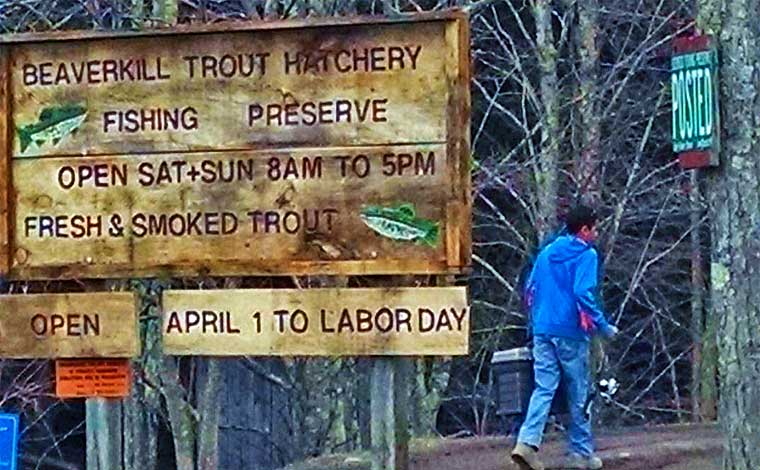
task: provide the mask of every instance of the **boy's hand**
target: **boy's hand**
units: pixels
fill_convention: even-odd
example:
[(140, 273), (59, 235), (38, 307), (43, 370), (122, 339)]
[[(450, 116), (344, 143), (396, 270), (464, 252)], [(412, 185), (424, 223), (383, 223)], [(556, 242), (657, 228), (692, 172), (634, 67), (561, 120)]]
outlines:
[(612, 325), (610, 325), (606, 332), (606, 337), (611, 339), (612, 338), (618, 335), (619, 331), (619, 330), (616, 326)]

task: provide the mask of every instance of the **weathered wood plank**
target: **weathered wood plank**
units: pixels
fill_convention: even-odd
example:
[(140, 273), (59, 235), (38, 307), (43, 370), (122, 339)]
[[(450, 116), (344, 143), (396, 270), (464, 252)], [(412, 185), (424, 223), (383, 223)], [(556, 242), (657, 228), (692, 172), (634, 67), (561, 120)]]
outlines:
[(10, 267), (10, 255), (9, 204), (9, 194), (11, 186), (10, 170), (11, 150), (11, 127), (8, 122), (11, 114), (10, 105), (10, 82), (8, 73), (9, 69), (9, 48), (5, 46), (0, 46), (0, 275), (6, 275)]
[(394, 288), (333, 289), (261, 289), (241, 290), (165, 291), (163, 295), (163, 315), (164, 353), (176, 355), (331, 355), (460, 355), (468, 353), (469, 327), (469, 313), (465, 287), (429, 288)]
[[(74, 164), (67, 158), (24, 159), (13, 162), (16, 191), (15, 255), (11, 275), (22, 278), (46, 270), (54, 276), (94, 276), (124, 272), (181, 273), (187, 268), (214, 274), (232, 274), (239, 271), (264, 274), (311, 270), (341, 273), (344, 268), (361, 272), (439, 271), (446, 263), (446, 244), (459, 242), (443, 236), (460, 230), (449, 228), (451, 192), (444, 144), (323, 150), (254, 151), (217, 155), (155, 155), (100, 157)], [(398, 220), (407, 232), (388, 232), (380, 225), (386, 219)], [(461, 221), (460, 213), (454, 213), (453, 223)], [(350, 262), (368, 263), (353, 268)]]
[(472, 247), (472, 183), (471, 179), (472, 165), (471, 138), (470, 134), (471, 98), (469, 90), (471, 79), (471, 41), (469, 23), (469, 18), (461, 19), (455, 23), (458, 30), (457, 36), (459, 43), (459, 70), (458, 85), (453, 93), (457, 96), (460, 103), (459, 124), (459, 152), (456, 159), (461, 180), (460, 194), (454, 197), (464, 202), (460, 207), (460, 218), (458, 222), (461, 233), (459, 240), (460, 246), (460, 258), (457, 265), (467, 267), (471, 265)]
[(179, 276), (208, 276), (297, 275), (338, 275), (353, 276), (407, 274), (423, 274), (442, 273), (457, 274), (462, 272), (461, 267), (448, 266), (445, 258), (438, 260), (394, 259), (389, 260), (337, 261), (324, 260), (312, 261), (279, 261), (253, 262), (246, 264), (232, 262), (228, 265), (205, 263), (194, 263), (170, 265), (161, 264), (159, 259), (155, 268), (135, 269), (127, 265), (90, 265), (79, 263), (74, 265), (50, 267), (25, 267), (17, 266), (12, 269), (10, 279), (58, 279), (91, 277), (92, 278)]
[(121, 154), (170, 151), (228, 150), (311, 145), (382, 145), (391, 143), (438, 142), (446, 141), (446, 107), (451, 91), (448, 87), (445, 34), (446, 21), (406, 24), (339, 26), (327, 31), (315, 28), (221, 33), (195, 37), (139, 38), (19, 45), (12, 48), (12, 83), (13, 121), (17, 130), (13, 146), (15, 157)]
[(449, 208), (451, 221), (447, 256), (450, 266), (469, 266), (471, 262), (471, 179), (470, 120), (471, 106), (469, 89), (470, 77), (470, 38), (468, 21), (447, 22), (445, 34), (446, 48), (448, 52), (447, 63), (447, 79), (450, 92), (447, 114), (447, 151), (451, 168), (451, 178), (453, 185), (454, 201)]
[(130, 293), (83, 293), (79, 294), (56, 294), (10, 295), (0, 296), (0, 357), (19, 358), (117, 357), (132, 357), (139, 351), (135, 297)]
[[(311, 23), (295, 22), (178, 30), (156, 41), (156, 35), (144, 34), (26, 36), (28, 41), (9, 40), (11, 78), (4, 112), (6, 131), (4, 146), (14, 154), (6, 176), (6, 215), (0, 224), (8, 232), (0, 262), (12, 279), (123, 277), (177, 275), (337, 275), (462, 273), (470, 263), (469, 108), (469, 49), (467, 15), (459, 11), (388, 20), (353, 19)], [(314, 176), (316, 157), (325, 158), (325, 175)], [(428, 155), (435, 155), (434, 169)]]

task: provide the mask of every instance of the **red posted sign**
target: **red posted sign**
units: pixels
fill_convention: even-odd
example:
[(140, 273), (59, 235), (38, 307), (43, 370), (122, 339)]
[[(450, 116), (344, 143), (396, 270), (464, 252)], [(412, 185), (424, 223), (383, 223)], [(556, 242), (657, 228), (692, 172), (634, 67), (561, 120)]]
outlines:
[(96, 397), (124, 397), (129, 394), (131, 375), (131, 368), (128, 359), (74, 359), (70, 360), (56, 360), (56, 395), (60, 398)]

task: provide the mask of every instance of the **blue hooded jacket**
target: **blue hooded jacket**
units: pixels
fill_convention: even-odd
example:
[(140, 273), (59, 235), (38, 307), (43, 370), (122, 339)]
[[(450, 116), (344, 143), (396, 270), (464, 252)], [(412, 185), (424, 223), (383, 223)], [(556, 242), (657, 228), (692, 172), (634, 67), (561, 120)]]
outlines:
[(534, 335), (547, 335), (585, 341), (589, 340), (589, 335), (581, 326), (580, 314), (581, 310), (587, 313), (593, 321), (595, 330), (608, 336), (612, 330), (596, 299), (598, 256), (595, 247), (572, 235), (559, 236), (539, 253), (526, 286), (529, 291)]

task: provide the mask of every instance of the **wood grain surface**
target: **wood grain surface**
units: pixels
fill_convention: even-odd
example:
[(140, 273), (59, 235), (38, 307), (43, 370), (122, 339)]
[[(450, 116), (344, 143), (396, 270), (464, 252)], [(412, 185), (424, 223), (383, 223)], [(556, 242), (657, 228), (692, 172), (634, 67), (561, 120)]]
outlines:
[(358, 20), (308, 24), (300, 22), (229, 27), (228, 32), (205, 28), (172, 34), (70, 34), (16, 38), (0, 48), (0, 166), (0, 273), (14, 279), (51, 279), (185, 275), (360, 274), (446, 274), (466, 272), (470, 264), (471, 220), (469, 125), (469, 34), (466, 14), (453, 13), (390, 21)]
[(285, 356), (301, 355), (340, 356), (365, 355), (467, 355), (470, 318), (465, 287), (440, 287), (436, 288), (358, 288), (218, 290), (196, 291), (164, 291), (163, 296), (163, 345), (165, 354), (222, 356), (237, 355)]
[(139, 350), (135, 296), (130, 293), (78, 293), (68, 294), (0, 295), (0, 357), (9, 358), (98, 358), (102, 357), (127, 358), (137, 355)]

